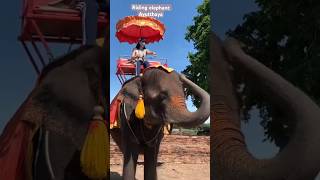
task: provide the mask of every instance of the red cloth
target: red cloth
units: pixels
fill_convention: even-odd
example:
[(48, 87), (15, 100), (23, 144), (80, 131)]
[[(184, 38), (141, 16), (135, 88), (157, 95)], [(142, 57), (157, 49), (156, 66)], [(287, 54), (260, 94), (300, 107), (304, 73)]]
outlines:
[(14, 128), (10, 129), (10, 133), (5, 137), (1, 137), (0, 148), (0, 175), (1, 179), (8, 180), (27, 180), (26, 173), (26, 155), (28, 151), (28, 142), (31, 131), (31, 128), (25, 123), (20, 121), (16, 123)]
[[(123, 58), (119, 58), (121, 59), (117, 60), (117, 74), (118, 74), (135, 75), (136, 71), (136, 63), (130, 63), (128, 59)], [(148, 61), (150, 66), (148, 67), (157, 67), (161, 66), (161, 62), (155, 61)], [(141, 64), (141, 69), (143, 73), (144, 68)]]
[(25, 102), (22, 106), (16, 113), (6, 126), (0, 138), (0, 179), (7, 180), (24, 180), (28, 179), (27, 174), (27, 168), (32, 168), (26, 166), (27, 164), (26, 160), (28, 149), (30, 137), (32, 133), (33, 129), (31, 125), (27, 122), (20, 119), (21, 116), (26, 103)]
[(118, 127), (121, 127), (118, 125), (120, 125), (118, 120), (119, 118), (118, 119), (118, 114), (119, 106), (121, 102), (122, 101), (116, 98), (118, 97), (115, 97), (115, 98), (112, 102), (110, 106), (110, 129)]

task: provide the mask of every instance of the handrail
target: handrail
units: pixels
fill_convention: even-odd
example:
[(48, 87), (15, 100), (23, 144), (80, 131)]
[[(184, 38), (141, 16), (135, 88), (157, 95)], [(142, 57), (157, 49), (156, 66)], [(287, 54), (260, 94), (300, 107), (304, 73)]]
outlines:
[[(167, 64), (167, 58), (159, 58), (151, 56), (148, 57), (148, 55), (146, 59), (145, 57), (146, 60), (151, 61), (157, 61), (162, 63), (160, 64)], [(132, 56), (126, 55), (120, 55), (118, 59), (125, 59), (129, 60), (131, 57)]]

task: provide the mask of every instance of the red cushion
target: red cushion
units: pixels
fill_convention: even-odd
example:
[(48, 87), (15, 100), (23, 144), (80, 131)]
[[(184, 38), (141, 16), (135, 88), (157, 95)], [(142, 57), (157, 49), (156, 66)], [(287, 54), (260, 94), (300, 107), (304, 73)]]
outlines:
[[(135, 63), (131, 63), (127, 60), (129, 59), (121, 58), (118, 60), (117, 61), (117, 74), (136, 75), (135, 74), (136, 65)], [(150, 67), (152, 67), (156, 66), (161, 65), (161, 62), (155, 61), (149, 61), (150, 65)], [(141, 70), (145, 69), (143, 68), (145, 67), (141, 66)]]

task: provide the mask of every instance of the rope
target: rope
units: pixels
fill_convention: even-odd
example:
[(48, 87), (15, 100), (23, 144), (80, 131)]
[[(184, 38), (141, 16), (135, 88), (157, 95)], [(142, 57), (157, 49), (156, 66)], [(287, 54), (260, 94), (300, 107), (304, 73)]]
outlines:
[(135, 139), (137, 144), (140, 144), (140, 142), (136, 135), (135, 134), (131, 126), (126, 114), (125, 102), (123, 102), (123, 111), (121, 107), (121, 109), (124, 113), (125, 119), (128, 126)]
[(50, 161), (49, 146), (49, 132), (47, 129), (45, 132), (45, 158), (46, 162), (50, 175), (51, 179), (54, 180), (55, 178), (54, 172), (52, 166), (51, 159)]
[(37, 171), (36, 171), (37, 169), (39, 157), (39, 155), (41, 147), (43, 134), (42, 130), (42, 126), (40, 126), (39, 129), (38, 141), (36, 147), (36, 151), (34, 160), (33, 165), (34, 180), (35, 179), (37, 179)]
[[(142, 123), (138, 123), (140, 124), (140, 128), (142, 136), (144, 143), (145, 144), (149, 146), (150, 147), (154, 147), (151, 144), (153, 141), (158, 142), (154, 140), (157, 140), (160, 134), (161, 130), (163, 130), (163, 125), (160, 126), (155, 136), (149, 140), (146, 140), (146, 138), (144, 134)], [(122, 110), (125, 118), (126, 124), (127, 124), (130, 131), (134, 137), (137, 144), (141, 144), (141, 143), (137, 136), (134, 132), (134, 130), (133, 130), (131, 125), (130, 124), (128, 117), (126, 113), (126, 109), (125, 102), (123, 102), (122, 105), (121, 112)], [(155, 142), (154, 145), (156, 144)]]
[[(146, 145), (150, 146), (149, 147), (153, 147), (155, 146), (157, 141), (154, 140), (157, 140), (159, 135), (160, 135), (161, 130), (163, 130), (163, 125), (160, 126), (155, 136), (151, 139), (147, 141), (145, 136), (144, 134), (142, 122), (138, 123), (140, 124), (140, 128), (143, 139)], [(155, 141), (154, 145), (153, 146), (150, 144), (154, 141)]]

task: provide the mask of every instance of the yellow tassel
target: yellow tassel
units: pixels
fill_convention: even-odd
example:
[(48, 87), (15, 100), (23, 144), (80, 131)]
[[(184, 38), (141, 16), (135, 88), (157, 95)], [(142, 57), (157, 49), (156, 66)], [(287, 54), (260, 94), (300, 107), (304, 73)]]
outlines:
[(139, 97), (139, 99), (135, 109), (135, 114), (138, 119), (143, 119), (145, 115), (145, 111), (144, 102), (141, 94)]
[(102, 179), (107, 177), (109, 169), (109, 139), (106, 125), (102, 118), (103, 108), (100, 106), (96, 106), (94, 110), (95, 115), (94, 115), (93, 119), (90, 123), (88, 131), (83, 147), (82, 146), (80, 161), (83, 173), (87, 176), (92, 179)]

